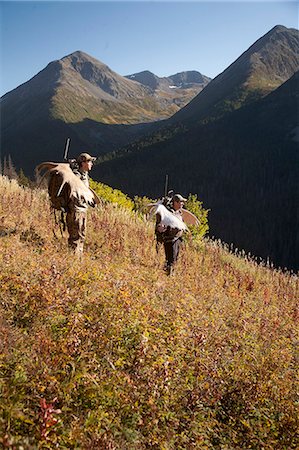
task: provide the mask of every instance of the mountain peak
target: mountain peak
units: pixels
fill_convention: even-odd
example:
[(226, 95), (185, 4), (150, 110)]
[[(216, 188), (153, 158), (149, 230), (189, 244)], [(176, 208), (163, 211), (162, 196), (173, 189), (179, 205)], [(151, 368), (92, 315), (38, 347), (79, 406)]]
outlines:
[(147, 87), (151, 88), (153, 90), (157, 89), (157, 88), (159, 84), (159, 77), (158, 77), (153, 73), (147, 70), (141, 72), (128, 75), (125, 77), (131, 80), (136, 81)]
[(63, 57), (62, 59), (66, 59), (70, 57), (76, 57), (89, 59), (93, 59), (90, 55), (80, 50), (76, 50), (76, 51), (69, 54)]
[(173, 82), (175, 85), (185, 87), (191, 84), (202, 84), (206, 85), (211, 79), (197, 71), (193, 70), (194, 71), (188, 71), (180, 72), (176, 74), (169, 77)]
[(292, 28), (288, 28), (282, 25), (278, 25), (280, 24), (276, 25), (269, 31), (269, 33), (276, 32), (287, 32), (289, 30), (295, 30)]
[(70, 63), (73, 67), (73, 68), (77, 70), (78, 68), (82, 67), (82, 64), (91, 64), (95, 66), (99, 67), (103, 70), (110, 70), (108, 66), (105, 64), (86, 53), (82, 51), (79, 50), (67, 55), (60, 60), (63, 62)]

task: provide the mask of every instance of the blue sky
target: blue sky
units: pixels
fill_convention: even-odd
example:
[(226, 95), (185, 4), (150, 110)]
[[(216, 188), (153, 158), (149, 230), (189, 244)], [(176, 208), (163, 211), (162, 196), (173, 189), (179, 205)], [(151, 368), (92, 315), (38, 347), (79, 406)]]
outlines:
[(85, 2), (81, 1), (41, 1), (37, 2), (21, 1), (0, 1), (0, 59), (1, 63), (0, 76), (0, 96), (30, 79), (50, 62), (78, 50), (82, 50), (106, 64), (113, 70), (122, 75), (132, 74), (144, 70), (149, 70), (160, 76), (167, 76), (186, 70), (197, 70), (210, 77), (214, 77), (221, 72), (262, 35), (278, 24), (293, 28), (298, 28), (298, 1), (266, 1), (231, 1), (195, 1), (191, 2), (155, 1), (146, 2), (106, 1)]

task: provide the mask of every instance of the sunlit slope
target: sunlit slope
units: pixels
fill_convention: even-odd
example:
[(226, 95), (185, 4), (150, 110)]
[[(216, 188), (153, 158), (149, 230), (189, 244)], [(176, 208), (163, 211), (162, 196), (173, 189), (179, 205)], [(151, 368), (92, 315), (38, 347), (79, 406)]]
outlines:
[(214, 120), (231, 111), (238, 109), (246, 104), (252, 103), (273, 91), (290, 78), (299, 68), (299, 30), (277, 25), (253, 44), (229, 66), (209, 83), (207, 87), (201, 92), (189, 103), (172, 117), (171, 121), (186, 122), (190, 127), (190, 123), (196, 123)]
[[(80, 262), (66, 251), (66, 238), (53, 236), (51, 216), (45, 192), (25, 190), (1, 178), (0, 279), (0, 358), (1, 370), (0, 435), (5, 447), (52, 448), (119, 449), (184, 449), (297, 448), (296, 381), (295, 372), (298, 313), (296, 298), (298, 291), (298, 277), (280, 273), (228, 253), (215, 243), (188, 243), (182, 254), (174, 277), (166, 277), (161, 269), (163, 257), (154, 253), (153, 225), (144, 222), (131, 212), (109, 204), (90, 212), (86, 253)], [(49, 406), (52, 400), (54, 412)]]

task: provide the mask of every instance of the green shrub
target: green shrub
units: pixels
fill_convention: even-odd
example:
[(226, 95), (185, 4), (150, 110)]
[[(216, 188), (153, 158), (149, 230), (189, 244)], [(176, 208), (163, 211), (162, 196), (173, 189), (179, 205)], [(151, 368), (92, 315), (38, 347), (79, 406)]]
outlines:
[(134, 207), (134, 202), (125, 194), (119, 190), (111, 188), (111, 187), (100, 182), (96, 182), (90, 179), (90, 186), (104, 202), (116, 204), (132, 211)]
[(197, 217), (199, 221), (199, 226), (188, 226), (194, 238), (200, 239), (204, 237), (208, 233), (209, 229), (208, 220), (208, 216), (209, 210), (203, 209), (203, 202), (197, 199), (197, 194), (189, 194), (185, 207)]

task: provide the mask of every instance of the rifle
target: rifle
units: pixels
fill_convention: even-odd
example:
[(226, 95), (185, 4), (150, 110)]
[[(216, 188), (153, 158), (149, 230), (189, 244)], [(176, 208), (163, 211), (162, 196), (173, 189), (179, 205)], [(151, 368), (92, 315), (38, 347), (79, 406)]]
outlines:
[(70, 144), (70, 138), (67, 138), (65, 145), (63, 159), (66, 163), (68, 160), (67, 155), (68, 157), (68, 152)]
[(68, 153), (70, 145), (70, 140), (72, 140), (68, 137), (65, 144), (64, 152), (63, 157), (63, 161), (69, 163), (71, 168), (73, 169), (78, 168), (78, 164), (76, 160), (77, 159), (68, 159)]
[(169, 177), (166, 173), (165, 179), (164, 192), (164, 197), (162, 197), (162, 204), (168, 208), (169, 208), (172, 201), (173, 196), (174, 192), (173, 190), (169, 190), (168, 192), (168, 185)]
[(167, 195), (168, 183), (168, 174), (165, 175), (165, 180), (164, 193), (164, 197), (168, 196)]

